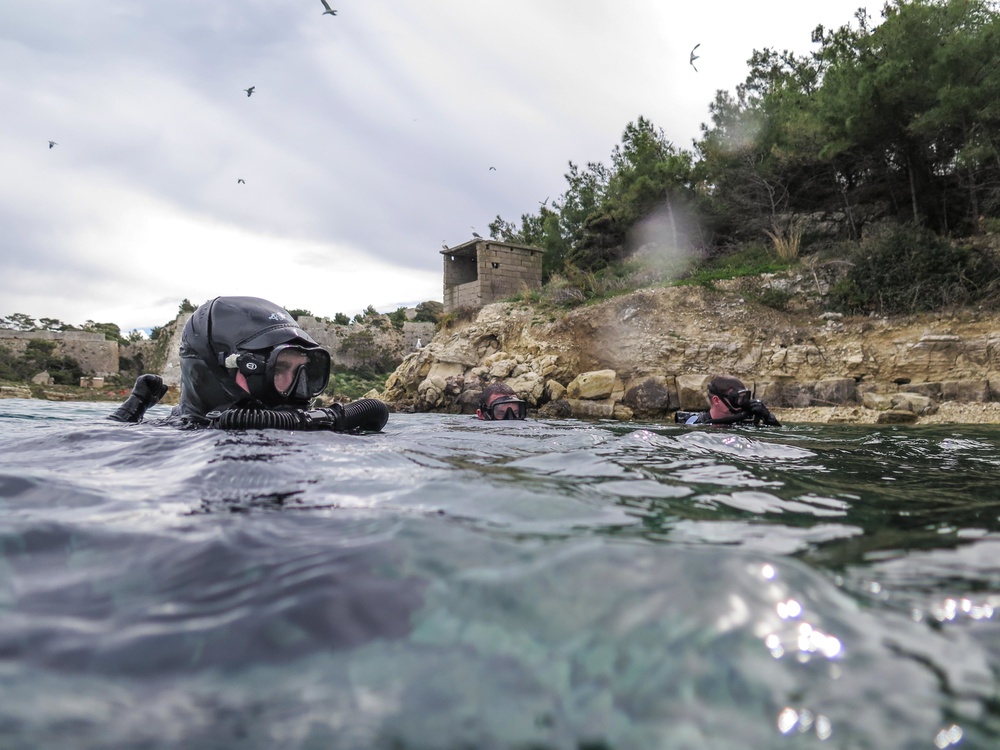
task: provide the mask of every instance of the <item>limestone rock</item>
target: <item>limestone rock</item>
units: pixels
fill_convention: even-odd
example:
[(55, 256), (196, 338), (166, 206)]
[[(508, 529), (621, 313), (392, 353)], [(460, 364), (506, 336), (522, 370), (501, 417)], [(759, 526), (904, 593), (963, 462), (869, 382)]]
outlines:
[(532, 371), (528, 371), (519, 376), (508, 380), (507, 384), (517, 393), (518, 397), (528, 402), (529, 406), (537, 406), (543, 399), (543, 395), (545, 391), (545, 383), (542, 378), (538, 373)]
[[(454, 320), (420, 351), (409, 354), (387, 381), (381, 395), (398, 409), (471, 410), (485, 384), (499, 380), (513, 384), (519, 395), (549, 413), (614, 418), (616, 405), (627, 407), (638, 418), (666, 419), (677, 408), (694, 411), (707, 408), (707, 380), (716, 373), (740, 377), (771, 408), (837, 409), (837, 414), (860, 414), (859, 420), (874, 422), (878, 411), (920, 412), (922, 420), (941, 404), (1000, 400), (1000, 315), (984, 311), (899, 318), (848, 317), (790, 314), (757, 305), (742, 291), (743, 281), (720, 282), (717, 289), (678, 287), (645, 289), (552, 316), (523, 303), (499, 303), (483, 307), (473, 320)], [(780, 289), (786, 281), (776, 277), (759, 282)], [(823, 284), (807, 272), (800, 281)], [(901, 392), (930, 399), (901, 397)]]
[(509, 376), (517, 365), (516, 361), (512, 359), (502, 359), (504, 360), (495, 361), (490, 367), (489, 376), (494, 379), (503, 379)]
[(614, 390), (617, 376), (614, 370), (606, 369), (604, 370), (586, 372), (579, 375), (567, 386), (567, 396), (572, 400), (599, 400), (608, 398)]
[(879, 424), (912, 424), (917, 421), (918, 415), (910, 411), (903, 411), (890, 409), (881, 412), (878, 417), (876, 423)]
[(986, 402), (990, 400), (990, 389), (988, 380), (961, 380), (959, 381), (945, 381), (941, 383), (941, 400), (965, 402)]
[(707, 395), (707, 386), (711, 378), (706, 374), (698, 375), (680, 375), (676, 379), (679, 408), (686, 411), (702, 411), (710, 407)]
[(0, 386), (0, 398), (23, 398), (28, 399), (33, 397), (29, 388), (17, 386)]
[(443, 398), (446, 386), (446, 382), (444, 378), (438, 377), (428, 377), (419, 384), (417, 391), (421, 402), (428, 407), (432, 408), (440, 405)]
[(615, 420), (622, 421), (631, 421), (634, 417), (633, 411), (628, 407), (620, 403), (615, 403), (613, 407), (612, 415)]
[(647, 417), (661, 416), (670, 411), (676, 411), (678, 407), (677, 399), (670, 389), (667, 378), (660, 375), (652, 375), (632, 380), (626, 386), (622, 402), (636, 414)]
[(604, 418), (609, 419), (614, 417), (614, 413), (615, 405), (613, 401), (607, 400), (602, 401), (568, 398), (564, 401), (569, 404), (571, 411), (573, 417), (584, 418)]
[(897, 393), (891, 397), (891, 409), (897, 411), (909, 411), (920, 416), (933, 413), (937, 409), (932, 399), (926, 396), (915, 393)]
[(567, 389), (557, 381), (553, 380), (547, 380), (545, 387), (545, 393), (549, 400), (550, 401), (560, 401), (565, 395)]
[(43, 391), (43, 395), (47, 400), (54, 401), (72, 401), (77, 399), (73, 393), (56, 391)]
[(569, 402), (562, 399), (551, 401), (540, 408), (538, 413), (540, 417), (551, 418), (570, 418), (573, 414), (573, 409)]
[(862, 405), (867, 408), (879, 410), (887, 410), (892, 408), (892, 397), (871, 392), (866, 392), (862, 398)]

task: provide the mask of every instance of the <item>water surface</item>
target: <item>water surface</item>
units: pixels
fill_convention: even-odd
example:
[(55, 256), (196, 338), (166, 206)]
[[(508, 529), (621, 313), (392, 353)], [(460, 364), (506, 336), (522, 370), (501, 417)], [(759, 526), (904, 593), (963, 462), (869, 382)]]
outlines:
[(181, 431), (151, 423), (129, 426), (104, 421), (108, 404), (61, 404), (13, 399), (0, 403), (0, 746), (94, 748), (892, 748), (997, 747), (1000, 740), (1000, 495), (997, 491), (1000, 431), (996, 426), (898, 427), (795, 425), (770, 431), (567, 420), (488, 423), (453, 415), (393, 415), (383, 434)]

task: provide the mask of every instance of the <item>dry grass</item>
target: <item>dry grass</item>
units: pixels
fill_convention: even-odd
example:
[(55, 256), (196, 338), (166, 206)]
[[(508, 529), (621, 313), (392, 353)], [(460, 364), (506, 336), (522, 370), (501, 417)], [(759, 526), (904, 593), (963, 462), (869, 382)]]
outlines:
[(779, 229), (776, 225), (772, 225), (773, 231), (764, 230), (772, 242), (776, 253), (781, 260), (790, 261), (798, 257), (801, 246), (801, 241), (803, 233), (803, 229), (800, 225), (793, 223), (785, 230)]

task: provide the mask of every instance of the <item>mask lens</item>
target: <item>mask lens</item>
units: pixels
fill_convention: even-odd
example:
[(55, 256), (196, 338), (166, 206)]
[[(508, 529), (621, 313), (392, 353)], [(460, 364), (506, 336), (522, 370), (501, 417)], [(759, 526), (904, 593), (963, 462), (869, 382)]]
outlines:
[(736, 391), (731, 403), (736, 407), (737, 410), (746, 410), (749, 408), (751, 400), (751, 392), (747, 389)]
[(326, 387), (329, 377), (329, 356), (324, 349), (305, 349), (295, 346), (288, 345), (276, 347), (272, 352), (268, 364), (268, 374), (276, 392), (283, 397), (310, 398), (322, 392)]
[(491, 419), (496, 420), (505, 420), (512, 419), (521, 420), (525, 419), (527, 412), (527, 406), (525, 401), (511, 397), (496, 399), (488, 408), (488, 413)]

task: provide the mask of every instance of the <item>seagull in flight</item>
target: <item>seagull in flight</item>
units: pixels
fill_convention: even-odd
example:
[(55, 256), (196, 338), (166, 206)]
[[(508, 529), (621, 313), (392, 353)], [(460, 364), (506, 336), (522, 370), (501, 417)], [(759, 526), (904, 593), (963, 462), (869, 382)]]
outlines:
[(56, 145), (58, 145), (58, 143), (50, 140), (49, 142), (48, 140), (49, 148), (50, 149), (51, 149)]
[(699, 56), (695, 54), (695, 50), (700, 47), (700, 43), (697, 43), (691, 51), (690, 55), (689, 62), (696, 72), (698, 72), (694, 64), (695, 60), (699, 59)]
[(247, 95), (248, 99), (252, 95), (255, 89), (255, 85), (243, 90), (247, 93)]
[(496, 168), (494, 166), (490, 166), (489, 169), (489, 171), (496, 171)]
[(325, 9), (323, 15), (329, 14), (333, 16), (336, 16), (337, 11), (331, 8), (326, 0), (320, 0)]
[(241, 178), (239, 178), (237, 182), (239, 183), (237, 184), (245, 184), (245, 181)]

